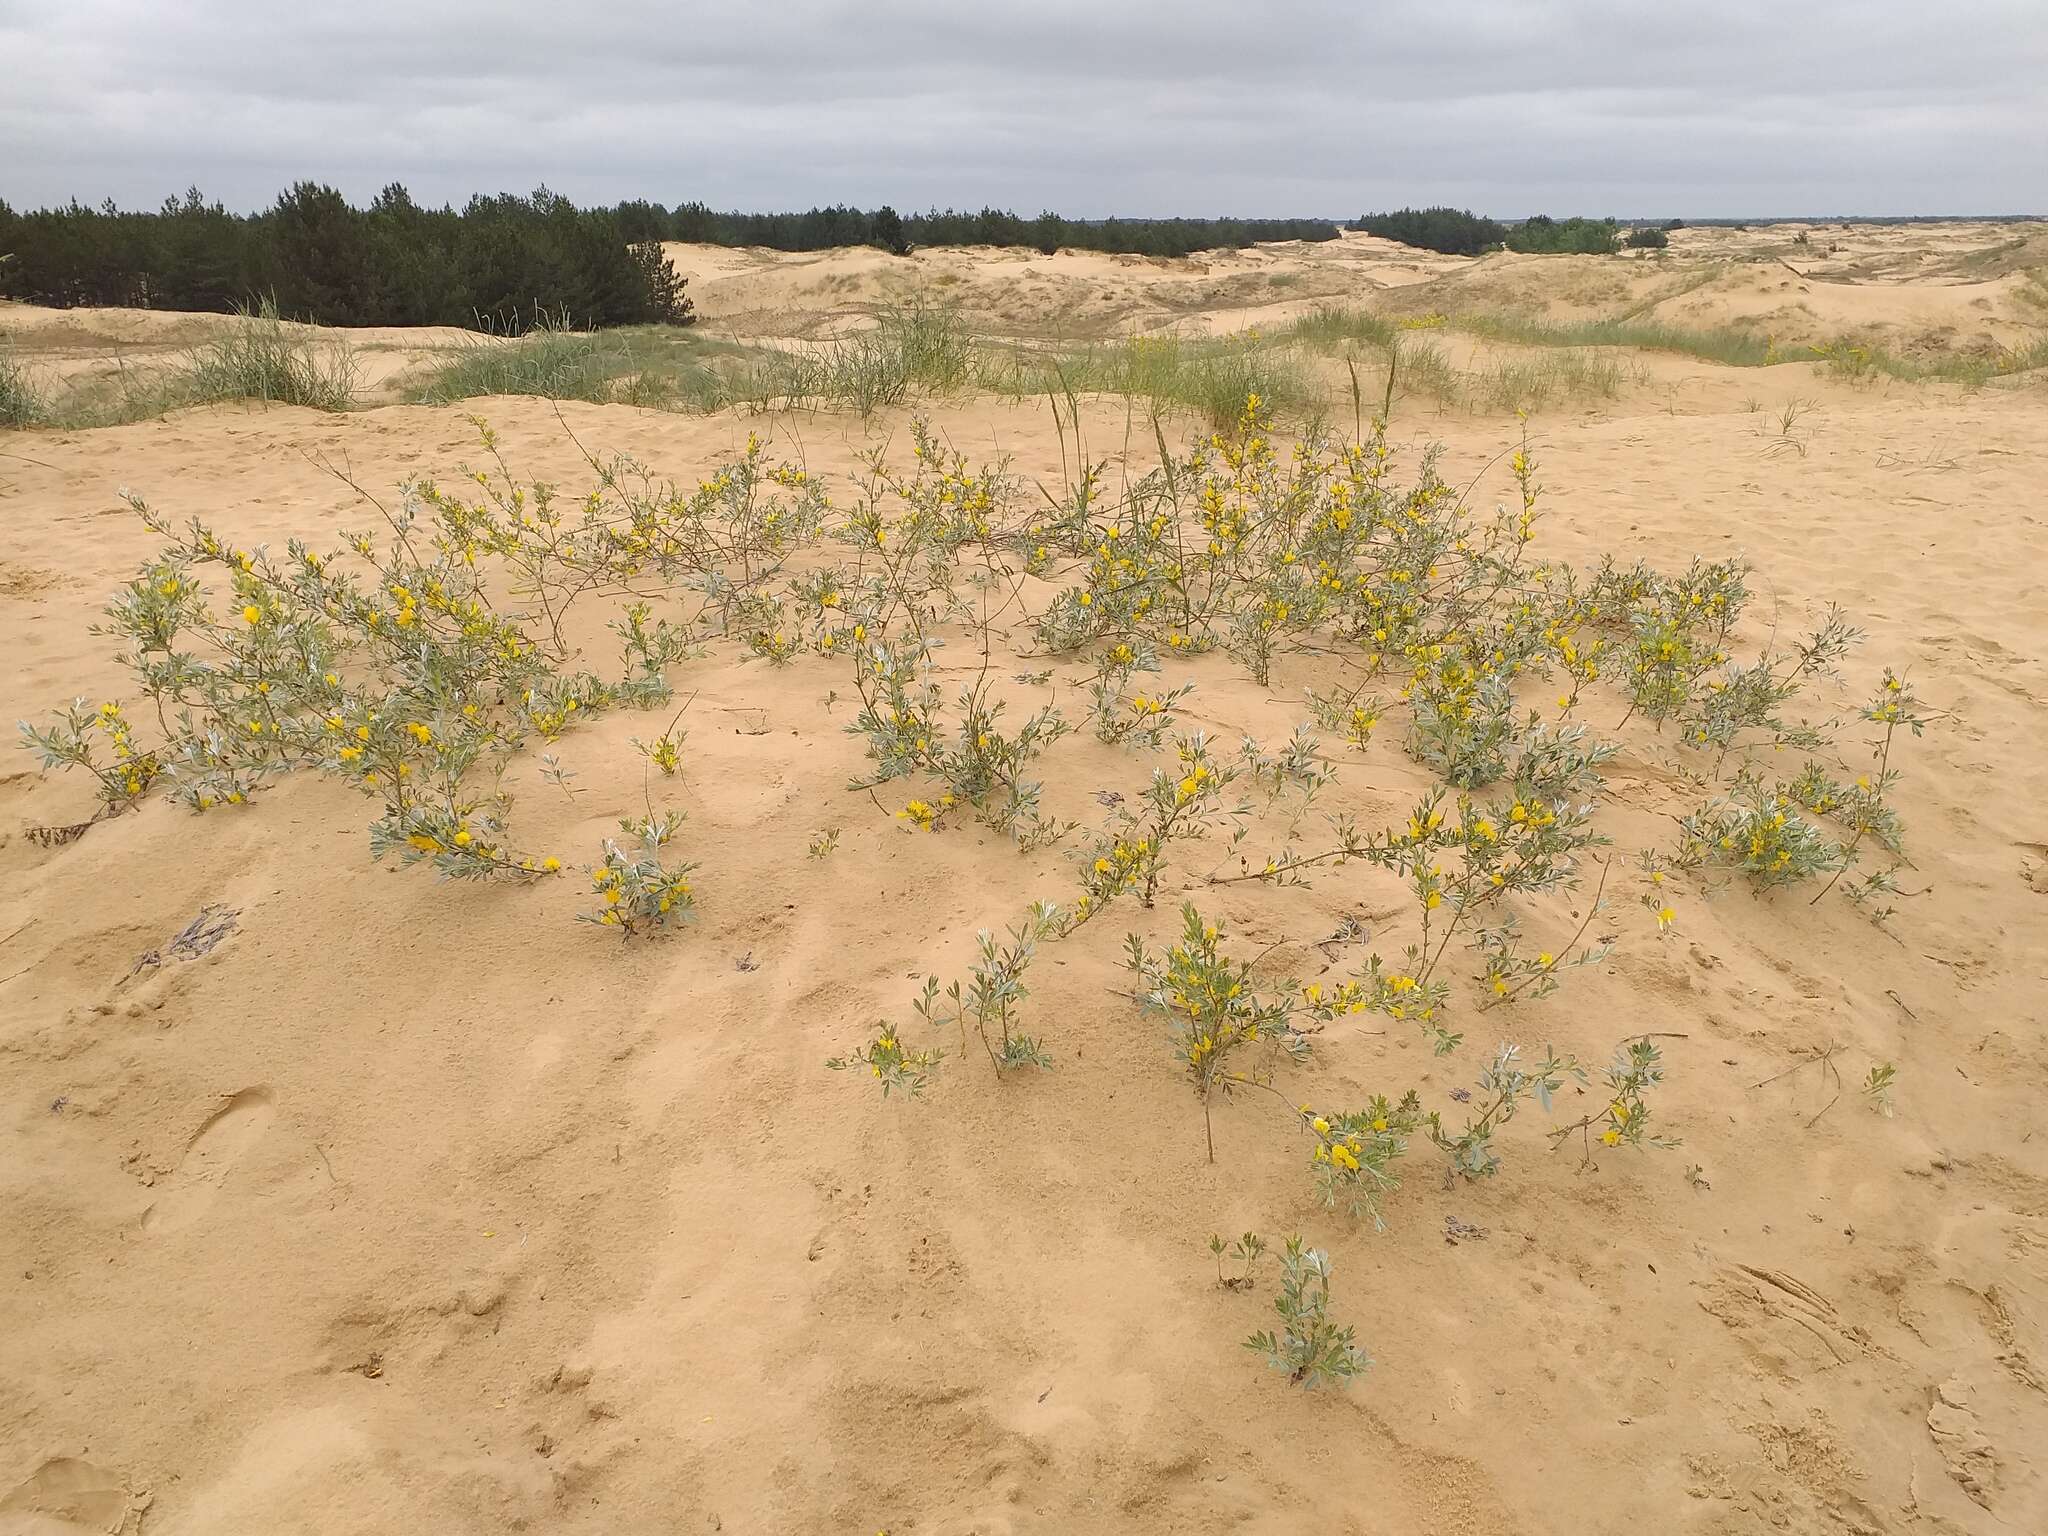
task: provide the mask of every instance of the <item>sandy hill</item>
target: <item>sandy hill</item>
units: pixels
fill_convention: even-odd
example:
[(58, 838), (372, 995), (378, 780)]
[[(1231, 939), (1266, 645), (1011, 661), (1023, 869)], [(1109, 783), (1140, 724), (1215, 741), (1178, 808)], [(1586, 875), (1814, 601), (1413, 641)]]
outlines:
[[(2039, 372), (1968, 383), (1609, 348), (1611, 390), (1554, 394), (1523, 425), (1500, 398), (1400, 395), (1388, 433), (1392, 485), (1411, 486), (1428, 449), (1474, 531), (1521, 506), (1512, 457), (1526, 428), (1539, 494), (1529, 562), (1748, 562), (1750, 598), (1724, 649), (1778, 658), (1836, 603), (1867, 636), (1786, 708), (1831, 745), (1705, 752), (1630, 703), (1635, 632), (1607, 617), (1611, 665), (1574, 686), (1546, 638), (1515, 703), (1615, 747), (1582, 790), (1599, 834), (1564, 885), (1515, 897), (1517, 971), (1457, 938), (1442, 960), (1444, 1055), (1401, 1000), (1303, 1023), (1312, 1051), (1212, 1105), (1216, 1162), (1169, 1022), (1139, 1006), (1124, 935), (1161, 951), (1195, 902), (1263, 998), (1327, 996), (1445, 928), (1399, 873), (1364, 859), (1309, 867), (1304, 885), (1239, 878), (1331, 845), (1333, 817), (1397, 839), (1441, 776), (1413, 751), (1409, 660), (1368, 677), (1369, 629), (1289, 616), (1263, 682), (1223, 614), (1205, 651), (1138, 628), (1163, 659), (1111, 702), (1192, 683), (1176, 722), (1237, 764), (1249, 817), (1170, 847), (1157, 893), (1039, 944), (1016, 1019), (1052, 1062), (998, 1073), (973, 1034), (914, 1012), (922, 977), (966, 978), (977, 940), (1094, 879), (1097, 834), (1193, 772), (1171, 749), (1097, 739), (1089, 695), (1116, 635), (1062, 650), (1038, 621), (1122, 600), (1108, 520), (1206, 421), (1105, 392), (1067, 408), (967, 391), (857, 412), (685, 411), (523, 397), (407, 404), (451, 338), (377, 333), (358, 410), (217, 404), (107, 428), (0, 431), (0, 612), (8, 719), (120, 701), (133, 752), (174, 737), (98, 625), (107, 602), (195, 518), (252, 561), (152, 567), (138, 601), (204, 596), (248, 719), (227, 727), (335, 765), (267, 775), (247, 804), (174, 805), (169, 776), (106, 816), (90, 779), (17, 752), (0, 779), (0, 1532), (666, 1532), (1998, 1532), (2048, 1529), (2048, 1152), (2042, 986), (2048, 972), (2047, 408)], [(679, 248), (709, 339), (798, 347), (867, 323), (892, 298), (942, 292), (983, 331), (1034, 340), (1273, 331), (1317, 307), (1754, 327), (1787, 348), (1852, 333), (1918, 357), (2022, 346), (2040, 336), (2038, 232), (1823, 228), (1682, 232), (1667, 259), (1451, 261), (1357, 237), (1172, 263), (979, 251), (801, 256)], [(618, 454), (610, 485), (738, 588), (692, 585), (645, 543), (617, 580), (578, 577), (570, 550), (558, 673), (617, 680), (626, 604), (678, 622), (735, 589), (664, 665), (671, 703), (587, 709), (478, 691), (525, 743), (462, 781), (477, 837), (561, 872), (463, 882), (371, 855), (355, 737), (414, 756), (431, 806), (439, 746), (468, 730), (455, 696), (387, 690), (407, 632), (461, 631), (425, 577), (380, 588), (344, 535), (386, 537), (409, 480), (474, 500), (547, 481), (570, 520)], [(1881, 924), (1821, 878), (1760, 895), (1712, 849), (1688, 867), (1679, 820), (1730, 789), (1737, 764), (1788, 779), (1813, 755), (1841, 791), (1876, 772), (1867, 703), (1894, 668), (1933, 722), (1888, 758), (1903, 855)], [(1060, 839), (1025, 850), (962, 804), (917, 827), (946, 785), (923, 769), (865, 791), (855, 621), (931, 637), (945, 743), (962, 742), (954, 696), (986, 679), (1009, 732), (1046, 704), (1080, 727), (1029, 764)], [(1413, 1089), (1453, 1138), (1490, 1104), (1500, 1042), (1574, 1056), (1589, 1075), (1497, 1126), (1498, 1174), (1462, 1179), (1416, 1124), (1374, 1223), (1317, 1203), (1319, 1119)], [(1331, 1312), (1376, 1362), (1346, 1387), (1298, 1388), (1242, 1342), (1276, 1318), (1280, 1242), (1299, 1233), (1331, 1258)], [(84, 377), (204, 342), (218, 320), (10, 310), (0, 324), (31, 367)], [(667, 861), (690, 861), (694, 923), (626, 941), (604, 924), (603, 840), (663, 807), (685, 813)], [(262, 574), (295, 537), (335, 558), (388, 627), (343, 655), (288, 650), (316, 621)], [(825, 494), (829, 526), (767, 579), (741, 561), (727, 495), (756, 435), (761, 465), (801, 464), (750, 506)], [(882, 614), (891, 550), (959, 517), (953, 596)], [(883, 1030), (948, 1056), (917, 1101), (827, 1067)], [(1603, 1069), (1634, 1038), (1657, 1046), (1651, 1146), (1620, 1138)], [(442, 592), (472, 569), (542, 651), (557, 642), (500, 557), (453, 540)], [(1472, 371), (1556, 355), (1449, 325), (1401, 333)], [(1516, 787), (1502, 779), (1440, 801), (1449, 826), (1523, 834)], [(1048, 532), (1075, 482), (1076, 435), (1104, 465), (1094, 520)], [(1247, 1290), (1219, 1285), (1208, 1237), (1269, 1239)], [(1362, 747), (1308, 703), (1362, 688), (1380, 719)], [(1340, 357), (1300, 352), (1341, 431), (1353, 421)], [(914, 415), (964, 456), (911, 483)], [(878, 489), (884, 537), (858, 521), (876, 449), (908, 489)], [(1445, 547), (1421, 581), (1449, 593), (1470, 554)], [(1289, 474), (1299, 414), (1262, 433)], [(1187, 486), (1191, 569), (1212, 532)], [(1303, 724), (1318, 745), (1290, 768), (1274, 761)], [(672, 778), (642, 749), (681, 736)], [(1862, 838), (1858, 875), (1894, 867)]]

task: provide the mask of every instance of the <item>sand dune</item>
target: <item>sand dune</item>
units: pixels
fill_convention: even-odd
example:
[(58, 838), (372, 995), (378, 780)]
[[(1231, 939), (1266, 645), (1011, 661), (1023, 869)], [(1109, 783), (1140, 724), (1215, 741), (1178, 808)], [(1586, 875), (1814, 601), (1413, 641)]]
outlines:
[[(1185, 897), (1217, 915), (1268, 976), (1333, 980), (1417, 934), (1393, 877), (1351, 865), (1300, 889), (1208, 884), (1226, 848), (1193, 844), (1150, 912), (1134, 905), (1043, 949), (1027, 1012), (1056, 1066), (1000, 1081), (974, 1056), (948, 1062), (926, 1101), (905, 1104), (822, 1066), (909, 1010), (921, 974), (960, 975), (978, 930), (1077, 889), (1064, 849), (1020, 853), (972, 822), (924, 835), (845, 783), (864, 768), (843, 665), (811, 656), (777, 669), (722, 643), (671, 668), (689, 735), (673, 782), (703, 913), (680, 937), (628, 944), (572, 917), (593, 899), (578, 869), (650, 792), (641, 739), (668, 717), (609, 712), (554, 743), (574, 790), (545, 782), (531, 749), (506, 774), (521, 839), (571, 868), (535, 885), (447, 884), (369, 861), (367, 800), (310, 772), (204, 818), (154, 798), (55, 847), (29, 833), (91, 817), (91, 785), (16, 756), (0, 775), (0, 1318), (0, 1532), (607, 1532), (1986, 1532), (2048, 1529), (2048, 1139), (2035, 1133), (2048, 1080), (2048, 627), (2043, 618), (2048, 409), (2038, 376), (1984, 388), (1839, 381), (1809, 363), (1746, 370), (1645, 353), (1640, 383), (1535, 419), (1547, 559), (1748, 558), (1759, 596), (1734, 638), (1744, 656), (1838, 602), (1869, 635), (1816, 707), (1846, 714), (1890, 664), (1947, 717), (1899, 751), (1909, 894), (1883, 929), (1844, 902), (1676, 872), (1674, 932), (1659, 937), (1632, 860), (1702, 796), (1698, 762), (1604, 691), (1584, 718), (1622, 749), (1603, 772), (1615, 953), (1544, 1000), (1485, 1014), (1460, 990), (1464, 1049), (1445, 1059), (1386, 1016), (1339, 1019), (1281, 1091), (1322, 1104), (1408, 1083), (1449, 1111), (1498, 1037), (1605, 1059), (1619, 1039), (1654, 1032), (1669, 1070), (1656, 1115), (1682, 1147), (1547, 1150), (1537, 1110), (1506, 1127), (1500, 1176), (1447, 1189), (1421, 1142), (1380, 1233), (1311, 1201), (1298, 1129), (1253, 1095), (1217, 1109), (1218, 1166), (1202, 1161), (1199, 1112), (1120, 962), (1125, 930), (1168, 938)], [(1407, 314), (1501, 307), (1773, 326), (1788, 343), (1859, 326), (1906, 343), (2011, 344), (2039, 331), (2017, 269), (1966, 282), (1959, 255), (2017, 237), (2001, 229), (1814, 230), (1847, 246), (1798, 278), (1779, 260), (1791, 232), (1681, 231), (1670, 263), (1436, 259), (1362, 237), (1163, 264), (1084, 255), (676, 252), (711, 331), (806, 338), (920, 284), (1016, 335), (1236, 326), (1324, 300), (1375, 298)], [(158, 543), (118, 500), (124, 487), (249, 547), (379, 526), (356, 492), (481, 463), (474, 412), (518, 473), (581, 494), (590, 449), (692, 484), (758, 431), (846, 499), (866, 448), (907, 458), (910, 415), (707, 416), (508, 398), (344, 413), (225, 406), (95, 432), (0, 432), (0, 715), (38, 717), (68, 698), (135, 697), (94, 618)], [(1377, 1362), (1346, 1391), (1299, 1392), (1239, 1344), (1271, 1321), (1272, 1265), (1249, 1295), (1217, 1287), (1207, 1236), (1305, 1233), (1334, 1259), (1335, 1307)], [(1326, 654), (1283, 654), (1266, 686), (1220, 652), (1169, 664), (1198, 727), (1278, 745), (1343, 668)], [(1391, 425), (1404, 474), (1433, 441), (1476, 507), (1512, 499), (1513, 418), (1411, 405)], [(1044, 404), (962, 400), (932, 410), (950, 443), (1050, 486), (1069, 448)], [(0, 322), (31, 355), (186, 344), (203, 318), (3, 311)], [(1322, 733), (1338, 774), (1322, 808), (1396, 825), (1433, 778), (1386, 732), (1360, 754)], [(1044, 761), (1048, 809), (1095, 826), (1103, 793), (1138, 794), (1152, 760), (1080, 732)], [(1078, 717), (1087, 657), (1045, 658), (1016, 623), (994, 667), (1033, 673)], [(1143, 472), (1158, 454), (1120, 400), (1083, 407), (1089, 443)], [(1531, 932), (1568, 935), (1591, 890), (1530, 900)], [(1876, 1114), (1856, 1084), (1880, 1061), (1898, 1064), (1895, 1116)], [(392, 334), (370, 343), (424, 358), (442, 338)], [(594, 628), (587, 665), (613, 672), (616, 644)]]

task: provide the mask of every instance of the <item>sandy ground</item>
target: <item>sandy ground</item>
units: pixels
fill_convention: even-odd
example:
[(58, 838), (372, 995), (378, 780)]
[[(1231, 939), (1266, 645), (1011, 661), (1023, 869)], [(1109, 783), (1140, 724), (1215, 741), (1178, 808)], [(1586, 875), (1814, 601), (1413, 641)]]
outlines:
[[(1288, 242), (1172, 260), (1065, 250), (1052, 256), (1017, 249), (933, 248), (900, 258), (872, 249), (790, 253), (669, 243), (663, 248), (688, 282), (702, 337), (778, 347), (817, 341), (870, 324), (877, 309), (911, 299), (957, 306), (979, 333), (1035, 341), (1084, 341), (1155, 333), (1216, 334), (1279, 326), (1323, 305), (1361, 306), (1403, 317), (1474, 313), (1526, 316), (1555, 322), (1620, 319), (1700, 330), (1734, 327), (1772, 338), (1788, 356), (1812, 345), (1861, 342), (1910, 358), (1985, 355), (2032, 343), (2048, 324), (2048, 223), (1920, 225), (1791, 225), (1677, 230), (1669, 250), (1608, 258), (1536, 257), (1500, 252), (1481, 259), (1446, 257), (1348, 231), (1333, 242)], [(76, 383), (114, 370), (168, 363), (227, 323), (222, 317), (128, 310), (54, 311), (0, 301), (0, 341), (49, 382)], [(423, 373), (457, 346), (490, 341), (443, 328), (364, 327), (343, 332), (364, 398), (392, 404), (418, 398)]]
[(668, 245), (707, 326), (743, 336), (813, 333), (850, 308), (920, 291), (958, 302), (982, 325), (1024, 336), (1094, 337), (1169, 329), (1217, 331), (1280, 323), (1320, 304), (1365, 304), (1403, 314), (1509, 311), (1560, 320), (1621, 317), (1699, 328), (1740, 325), (1775, 337), (1785, 349), (1849, 337), (1912, 353), (1992, 348), (2034, 338), (2048, 319), (2048, 295), (2026, 278), (2048, 266), (2048, 225), (1959, 224), (1935, 226), (1768, 226), (1752, 231), (1710, 228), (1678, 230), (1669, 249), (1604, 260), (1496, 254), (1479, 260), (1440, 256), (1355, 233), (1327, 243), (1284, 243), (1175, 261), (1068, 251), (1050, 257), (1031, 252), (946, 248), (894, 258), (879, 252), (795, 254)]
[[(89, 814), (89, 787), (14, 758), (0, 792), (0, 1533), (971, 1532), (2008, 1532), (2048, 1530), (2048, 1041), (2048, 631), (2043, 615), (2048, 399), (2039, 387), (1846, 386), (1801, 365), (1735, 372), (1663, 358), (1659, 387), (1538, 423), (1550, 556), (1748, 556), (1759, 571), (1745, 649), (1836, 601), (1870, 632), (1829, 707), (1861, 697), (1887, 662), (1951, 717), (1901, 753), (1911, 896), (1887, 933), (1846, 905), (1676, 875), (1677, 928), (1660, 941), (1626, 862), (1696, 800), (1671, 747), (1605, 700), (1591, 718), (1620, 741), (1601, 815), (1617, 846), (1613, 958), (1511, 1017), (1466, 1015), (1472, 1040), (1448, 1061), (1371, 1015), (1334, 1026), (1286, 1090), (1325, 1103), (1411, 1082), (1444, 1108), (1501, 1029), (1601, 1061), (1623, 1035), (1664, 1034), (1669, 1151), (1547, 1152), (1538, 1114), (1510, 1125), (1499, 1179), (1446, 1191), (1420, 1144), (1380, 1236), (1312, 1203), (1299, 1135), (1250, 1101), (1218, 1110), (1219, 1167), (1201, 1161), (1199, 1116), (1156, 1025), (1120, 996), (1122, 933), (1167, 934), (1184, 891), (1221, 916), (1268, 973), (1313, 978), (1334, 964), (1317, 942), (1357, 917), (1388, 954), (1414, 936), (1389, 878), (1354, 866), (1299, 892), (1202, 883), (1220, 849), (1182, 858), (1163, 897), (1045, 950), (1028, 1013), (1058, 1065), (1023, 1081), (952, 1062), (925, 1103), (884, 1102), (821, 1063), (907, 1011), (919, 974), (964, 970), (974, 932), (1075, 887), (1060, 850), (1021, 855), (975, 827), (921, 836), (843, 787), (862, 764), (838, 669), (814, 658), (778, 671), (716, 651), (673, 672), (692, 704), (679, 804), (704, 911), (687, 935), (628, 947), (584, 924), (581, 881), (459, 888), (368, 862), (362, 799), (300, 774), (242, 813), (194, 818), (157, 800), (52, 849), (25, 834)], [(475, 459), (474, 409), (521, 474), (582, 486), (581, 442), (692, 479), (759, 429), (841, 489), (864, 445), (905, 439), (905, 418), (708, 418), (497, 399), (345, 414), (221, 407), (94, 433), (0, 433), (0, 716), (123, 691), (96, 610), (155, 545), (116, 498), (123, 486), (251, 544), (368, 525), (371, 516), (319, 460), (378, 490)], [(1244, 312), (1272, 253), (1253, 250), (1183, 274), (1093, 257), (920, 256), (1025, 323)], [(1378, 1363), (1347, 1391), (1300, 1393), (1238, 1345), (1270, 1320), (1271, 1268), (1249, 1296), (1217, 1288), (1206, 1238), (1303, 1232), (1335, 1260), (1335, 1305)], [(1685, 234), (1729, 261), (1726, 299), (1886, 314), (1902, 325), (2020, 325), (1999, 286), (1869, 231), (1835, 260), (1871, 270), (1789, 291), (1735, 231)], [(642, 797), (644, 717), (621, 712), (563, 738), (573, 797), (517, 759), (508, 782), (523, 836), (575, 867)], [(1351, 240), (1297, 255), (1290, 297), (1486, 277), (1569, 314), (1605, 271), (1507, 260), (1453, 265)], [(710, 325), (837, 304), (894, 277), (889, 258), (716, 255), (692, 283)], [(1192, 661), (1195, 724), (1280, 741), (1330, 663), (1290, 656), (1262, 688), (1221, 655)], [(1482, 506), (1505, 494), (1510, 420), (1403, 413), (1393, 431), (1407, 459), (1433, 440)], [(1052, 479), (1060, 447), (1044, 407), (962, 403), (938, 417), (955, 444)], [(1334, 803), (1373, 827), (1401, 819), (1426, 778), (1389, 735), (1339, 761)], [(1056, 746), (1045, 770), (1053, 810), (1094, 822), (1099, 790), (1137, 791), (1146, 763), (1081, 734)], [(239, 915), (210, 954), (138, 966), (212, 903)], [(1873, 1114), (1854, 1084), (1879, 1060), (1899, 1064), (1896, 1117)], [(1568, 934), (1585, 892), (1529, 905), (1532, 931)], [(1087, 425), (1113, 451), (1126, 424), (1105, 402)], [(131, 322), (71, 315), (73, 345)], [(844, 828), (830, 858), (803, 851), (823, 827)], [(1789, 443), (1775, 412), (1807, 402)]]

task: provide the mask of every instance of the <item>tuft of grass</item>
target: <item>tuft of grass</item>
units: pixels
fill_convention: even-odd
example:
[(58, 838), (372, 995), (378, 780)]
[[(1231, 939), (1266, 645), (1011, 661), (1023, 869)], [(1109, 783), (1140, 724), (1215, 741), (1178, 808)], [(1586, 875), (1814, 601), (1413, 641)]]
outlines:
[(513, 395), (598, 402), (611, 400), (623, 380), (631, 375), (631, 350), (595, 332), (578, 332), (549, 325), (538, 327), (513, 340), (481, 336), (460, 341), (452, 358), (434, 370), (418, 393), (419, 403), (440, 404), (484, 396)]
[(2048, 368), (2048, 338), (2040, 338), (2023, 347), (1999, 349), (1995, 352), (1952, 352), (1924, 358), (1898, 355), (1879, 345), (1837, 341), (1810, 348), (1810, 355), (1824, 363), (1832, 375), (1851, 382), (1883, 376), (1910, 383), (1931, 381), (1957, 383), (1969, 388), (1979, 388), (1997, 379), (2012, 377)]
[(354, 402), (359, 372), (354, 352), (338, 340), (317, 344), (304, 330), (286, 325), (272, 302), (266, 298), (255, 312), (242, 307), (227, 328), (189, 353), (182, 367), (173, 371), (165, 381), (173, 406), (254, 399), (336, 412), (349, 409)]
[(1049, 393), (1111, 395), (1145, 403), (1150, 412), (1163, 416), (1190, 413), (1217, 427), (1236, 421), (1248, 397), (1255, 394), (1271, 409), (1285, 415), (1307, 415), (1326, 403), (1295, 350), (1250, 332), (1220, 337), (1185, 337), (1171, 334), (1130, 336), (1119, 341), (1047, 350), (1019, 348), (985, 354), (979, 386), (1016, 399)]
[(1394, 320), (1360, 309), (1335, 305), (1321, 305), (1292, 322), (1283, 334), (1289, 339), (1323, 350), (1334, 350), (1347, 343), (1366, 346), (1384, 353), (1393, 347), (1399, 335), (1399, 328)]
[(1437, 327), (1382, 316), (1358, 309), (1326, 305), (1298, 319), (1284, 334), (1317, 350), (1335, 351), (1351, 345), (1381, 355), (1393, 369), (1398, 393), (1405, 396), (1423, 395), (1441, 404), (1478, 412), (1539, 409), (1563, 399), (1615, 396), (1624, 377), (1621, 364), (1581, 349), (1564, 350), (1527, 359), (1483, 363), (1466, 372), (1455, 367), (1437, 343), (1415, 339), (1409, 332)]
[(1528, 346), (1577, 348), (1617, 347), (1678, 353), (1730, 366), (1751, 367), (1782, 360), (1773, 351), (1769, 339), (1738, 329), (1695, 330), (1639, 319), (1599, 320), (1559, 324), (1502, 313), (1466, 313), (1452, 321), (1458, 328), (1486, 339)]
[(875, 326), (795, 351), (765, 353), (747, 366), (730, 371), (722, 380), (726, 400), (760, 409), (850, 409), (864, 416), (907, 401), (914, 393), (945, 397), (975, 387), (980, 373), (977, 342), (955, 306), (931, 303), (921, 296), (877, 312)]
[(213, 337), (165, 363), (118, 364), (111, 372), (73, 382), (60, 391), (40, 393), (17, 360), (0, 360), (0, 424), (89, 429), (152, 419), (174, 410), (206, 404), (256, 400), (333, 411), (347, 410), (354, 404), (359, 370), (354, 353), (344, 342), (316, 340), (307, 330), (285, 323), (268, 300), (255, 311), (242, 309)]
[(1487, 364), (1464, 375), (1464, 403), (1472, 410), (1534, 411), (1568, 399), (1611, 398), (1620, 392), (1624, 371), (1616, 360), (1580, 350), (1561, 350), (1521, 359), (1504, 360)]
[[(1771, 340), (1737, 328), (1694, 330), (1641, 319), (1613, 319), (1558, 324), (1504, 313), (1469, 313), (1452, 322), (1460, 329), (1489, 340), (1535, 347), (1578, 348), (1614, 347), (1678, 353), (1734, 367), (1754, 367), (1790, 361), (1821, 361), (1838, 377), (1857, 379), (1882, 375), (1908, 382), (1943, 381), (1975, 385), (2048, 367), (2048, 339), (1997, 352), (1951, 352), (1925, 358), (1896, 355), (1879, 345), (1844, 340), (1780, 351)], [(1598, 380), (1587, 374), (1586, 383), (1597, 385)]]
[(517, 339), (478, 338), (464, 343), (420, 385), (416, 398), (430, 404), (501, 394), (707, 412), (731, 405), (766, 410), (852, 410), (864, 416), (908, 400), (915, 393), (946, 396), (972, 387), (977, 379), (977, 343), (955, 308), (918, 299), (880, 311), (872, 328), (797, 349), (752, 348), (662, 326), (579, 332), (558, 321), (537, 326)]
[(517, 395), (598, 403), (620, 403), (656, 409), (710, 411), (731, 402), (726, 380), (712, 364), (713, 360), (743, 349), (663, 325), (582, 332), (555, 321), (539, 325), (516, 338), (475, 337), (465, 340), (417, 386), (414, 397), (421, 403), (439, 404), (491, 395)]
[(39, 424), (45, 417), (47, 408), (41, 392), (26, 369), (10, 350), (0, 349), (0, 428), (19, 428)]

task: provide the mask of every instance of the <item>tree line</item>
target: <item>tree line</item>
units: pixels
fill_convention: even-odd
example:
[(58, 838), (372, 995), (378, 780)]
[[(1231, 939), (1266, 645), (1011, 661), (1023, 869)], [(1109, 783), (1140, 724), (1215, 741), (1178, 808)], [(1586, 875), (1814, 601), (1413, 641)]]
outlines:
[(1447, 254), (1474, 256), (1502, 248), (1519, 252), (1551, 254), (1611, 254), (1625, 245), (1634, 248), (1662, 248), (1668, 245), (1668, 230), (1683, 227), (1679, 220), (1625, 230), (1616, 220), (1575, 217), (1558, 220), (1541, 214), (1510, 224), (1446, 206), (1361, 215), (1346, 227), (1419, 248)]
[(920, 246), (969, 245), (1033, 248), (1047, 255), (1063, 249), (1167, 257), (1282, 240), (1323, 241), (1337, 238), (1334, 220), (1202, 218), (1078, 220), (1045, 211), (1032, 219), (987, 206), (977, 213), (950, 209), (904, 215), (885, 205), (870, 211), (847, 205), (814, 208), (802, 213), (719, 212), (697, 201), (667, 208), (658, 203), (626, 202), (615, 209), (629, 238), (679, 241), (736, 247), (753, 246), (792, 252), (869, 245), (902, 254)]
[(462, 209), (422, 207), (397, 183), (360, 209), (332, 187), (302, 181), (260, 213), (240, 215), (192, 190), (151, 212), (79, 204), (17, 212), (0, 200), (0, 296), (60, 307), (92, 305), (220, 312), (270, 299), (285, 316), (333, 326), (447, 324), (517, 334), (543, 321), (593, 327), (649, 322), (687, 324), (695, 318), (685, 283), (658, 249), (663, 240), (795, 251), (869, 245), (902, 254), (918, 246), (975, 244), (1172, 256), (1263, 241), (1335, 239), (1334, 222), (1308, 219), (1069, 219), (1047, 212), (1029, 220), (998, 209), (901, 215), (891, 208), (823, 207), (799, 213), (716, 212), (702, 203), (623, 202), (611, 208), (581, 208), (544, 188), (529, 196), (473, 197)]
[(0, 201), (0, 295), (60, 307), (91, 305), (222, 312), (272, 299), (283, 316), (334, 326), (447, 324), (517, 334), (548, 318), (580, 326), (690, 322), (695, 316), (682, 279), (654, 244), (629, 240), (613, 210), (583, 210), (542, 188), (531, 196), (474, 197), (462, 210), (422, 208), (400, 184), (387, 187), (368, 208), (355, 208), (334, 188), (303, 181), (255, 215), (237, 215), (193, 190), (150, 213), (79, 205), (16, 212)]

